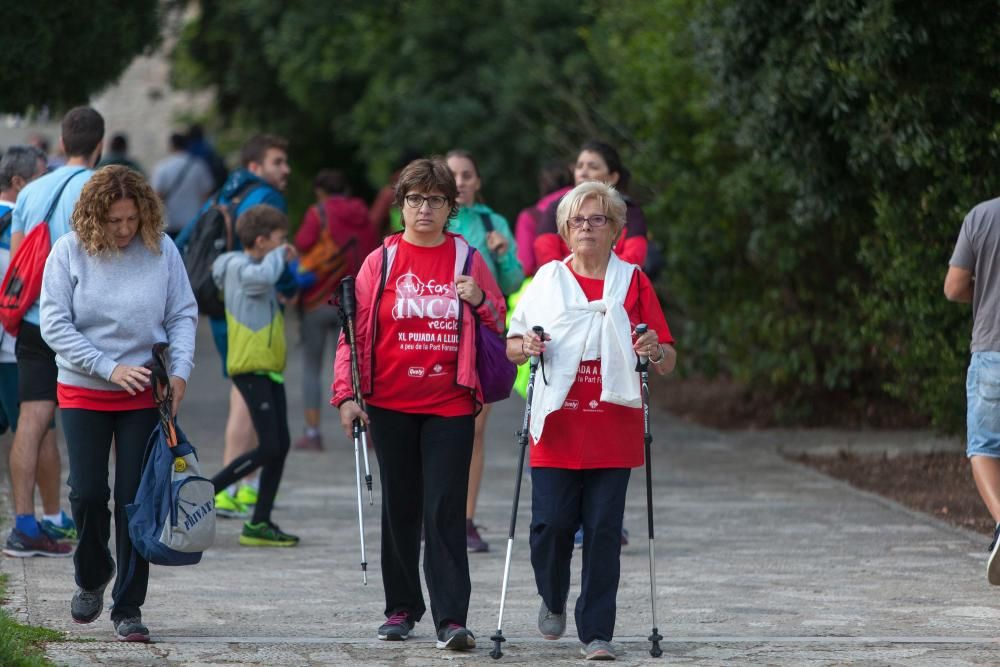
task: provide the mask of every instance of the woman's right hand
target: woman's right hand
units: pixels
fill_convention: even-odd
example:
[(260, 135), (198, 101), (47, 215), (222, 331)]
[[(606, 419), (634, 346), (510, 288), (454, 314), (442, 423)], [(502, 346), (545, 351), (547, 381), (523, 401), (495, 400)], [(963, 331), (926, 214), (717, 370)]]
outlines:
[(533, 332), (526, 332), (522, 337), (522, 353), (527, 358), (534, 356), (540, 356), (545, 350), (545, 342), (552, 340), (548, 334), (543, 334), (544, 339)]
[(368, 425), (369, 421), (368, 416), (354, 400), (347, 400), (339, 406), (341, 426), (349, 439), (353, 439), (353, 424), (354, 420), (360, 418), (364, 424)]
[(129, 366), (122, 364), (118, 364), (114, 369), (110, 377), (110, 381), (126, 390), (129, 394), (133, 396), (147, 388), (150, 384), (151, 372), (149, 369), (142, 366)]

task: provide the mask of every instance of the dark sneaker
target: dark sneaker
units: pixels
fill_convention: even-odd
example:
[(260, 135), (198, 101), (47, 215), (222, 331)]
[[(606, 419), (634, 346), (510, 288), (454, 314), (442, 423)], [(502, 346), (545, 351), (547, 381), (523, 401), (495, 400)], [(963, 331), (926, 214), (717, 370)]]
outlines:
[(475, 638), (472, 632), (463, 626), (455, 623), (450, 623), (438, 631), (438, 639), (436, 643), (436, 648), (446, 650), (469, 650), (475, 648)]
[(73, 549), (72, 545), (56, 542), (42, 531), (37, 537), (31, 538), (15, 528), (11, 531), (2, 552), (8, 556), (19, 557), (44, 556), (49, 557), (69, 557)]
[(993, 540), (988, 549), (990, 554), (988, 558), (987, 567), (987, 576), (988, 580), (991, 585), (1000, 585), (1000, 556), (997, 555), (1000, 553), (1000, 524), (998, 524), (995, 530)]
[(140, 616), (133, 616), (131, 617), (126, 617), (113, 621), (117, 641), (130, 642), (150, 642), (149, 629), (143, 624)]
[(276, 525), (270, 522), (263, 522), (255, 524), (250, 522), (245, 522), (239, 541), (240, 545), (250, 546), (290, 547), (295, 546), (299, 543), (299, 537), (285, 533)]
[(103, 608), (103, 596), (106, 588), (115, 575), (113, 570), (111, 576), (100, 587), (89, 591), (78, 587), (71, 601), (71, 615), (74, 622), (80, 624), (87, 624), (93, 622), (101, 615)]
[(324, 451), (322, 436), (318, 433), (314, 435), (304, 434), (297, 439), (293, 445), (294, 449), (305, 451)]
[(485, 553), (489, 551), (489, 544), (483, 540), (479, 533), (477, 528), (473, 523), (471, 519), (466, 519), (466, 529), (467, 551), (473, 553)]
[(564, 635), (566, 626), (566, 613), (557, 614), (550, 611), (543, 600), (540, 607), (538, 617), (538, 628), (544, 639), (549, 640), (556, 640), (560, 638)]
[(76, 526), (73, 520), (63, 514), (63, 523), (60, 525), (46, 519), (39, 522), (40, 530), (54, 541), (74, 541), (78, 539), (78, 535)]
[(602, 640), (594, 640), (589, 643), (581, 647), (581, 654), (588, 660), (616, 660), (616, 655), (614, 650), (609, 642)]
[(414, 626), (414, 622), (410, 618), (409, 612), (404, 611), (400, 611), (393, 614), (378, 628), (377, 635), (378, 639), (386, 641), (401, 641), (407, 639)]

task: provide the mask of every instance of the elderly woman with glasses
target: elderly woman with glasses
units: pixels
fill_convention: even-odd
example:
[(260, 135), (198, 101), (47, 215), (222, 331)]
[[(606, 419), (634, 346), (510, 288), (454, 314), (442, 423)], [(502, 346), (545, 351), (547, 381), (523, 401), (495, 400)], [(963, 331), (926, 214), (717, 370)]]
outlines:
[(351, 388), (350, 351), (342, 334), (337, 352), (332, 403), (340, 408), (341, 424), (350, 439), (352, 421), (358, 417), (369, 424), (379, 465), (382, 497), (381, 565), (385, 592), (385, 621), (376, 632), (379, 640), (405, 640), (426, 610), (418, 570), (421, 534), (424, 530), (424, 570), (439, 649), (465, 650), (475, 647), (475, 637), (466, 627), (471, 587), (466, 547), (465, 508), (476, 415), (484, 403), (476, 370), (475, 338), (477, 319), (501, 335), (506, 312), (503, 296), (483, 258), (461, 236), (446, 231), (449, 219), (457, 214), (458, 191), (454, 177), (442, 158), (412, 161), (399, 175), (394, 204), (402, 209), (403, 231), (387, 237), (365, 260), (356, 279), (356, 343), (366, 413), (354, 399)]
[[(545, 639), (558, 639), (565, 631), (574, 532), (581, 523), (584, 529), (582, 583), (575, 609), (576, 629), (587, 659), (615, 659), (610, 643), (614, 629), (620, 566), (621, 530), (630, 469), (643, 465), (643, 424), (638, 376), (634, 371), (637, 355), (646, 356), (661, 375), (673, 370), (676, 358), (668, 325), (649, 278), (635, 265), (621, 260), (612, 250), (625, 225), (626, 204), (612, 186), (594, 180), (578, 185), (561, 200), (557, 212), (558, 230), (572, 253), (566, 258), (542, 266), (514, 309), (508, 334), (507, 357), (520, 365), (533, 356), (542, 356), (542, 368), (534, 387), (531, 424), (532, 512), (530, 548), (537, 589), (542, 598), (537, 627)], [(639, 322), (649, 325), (646, 333), (636, 337), (634, 329)], [(531, 331), (539, 325), (545, 329), (544, 340)]]

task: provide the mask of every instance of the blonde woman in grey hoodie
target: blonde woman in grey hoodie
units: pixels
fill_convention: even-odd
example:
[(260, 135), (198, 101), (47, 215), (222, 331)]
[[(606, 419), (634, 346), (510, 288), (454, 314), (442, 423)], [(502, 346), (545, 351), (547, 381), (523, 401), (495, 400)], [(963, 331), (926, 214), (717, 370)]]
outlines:
[[(134, 500), (141, 477), (144, 447), (159, 418), (150, 387), (150, 371), (142, 365), (149, 357), (154, 343), (168, 341), (174, 414), (182, 400), (193, 364), (197, 306), (178, 251), (164, 232), (164, 215), (159, 198), (140, 174), (120, 165), (99, 169), (85, 185), (71, 219), (72, 232), (57, 239), (46, 262), (40, 302), (41, 335), (55, 353), (58, 370), (57, 392), (69, 454), (71, 511), (80, 533), (74, 560), (77, 589), (70, 605), (74, 622), (91, 623), (102, 613), (104, 590), (119, 571), (112, 593), (111, 618), (118, 641), (149, 641), (149, 631), (140, 617), (148, 583), (148, 563), (137, 554), (133, 578), (124, 582), (127, 566), (134, 553), (128, 530), (125, 506)], [(108, 469), (112, 441), (115, 445), (115, 520), (116, 558), (109, 551), (110, 525)]]

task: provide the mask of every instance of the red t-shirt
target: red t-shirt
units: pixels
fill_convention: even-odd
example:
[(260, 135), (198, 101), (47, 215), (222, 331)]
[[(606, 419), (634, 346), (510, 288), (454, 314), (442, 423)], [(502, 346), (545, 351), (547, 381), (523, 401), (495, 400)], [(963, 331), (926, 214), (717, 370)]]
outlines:
[(100, 411), (122, 411), (156, 408), (152, 390), (149, 388), (133, 396), (124, 390), (102, 390), (85, 388), (59, 383), (57, 387), (57, 400), (60, 408), (73, 408)]
[(455, 242), (449, 236), (443, 244), (433, 247), (422, 247), (400, 240), (397, 253), (380, 299), (377, 322), (373, 392), (366, 400), (374, 406), (408, 413), (429, 414), (448, 417), (473, 414), (474, 402), (470, 390), (457, 385), (458, 331), (461, 304), (455, 288)]
[[(642, 408), (633, 408), (600, 401), (602, 386), (600, 360), (582, 361), (562, 408), (547, 416), (542, 438), (530, 448), (531, 466), (571, 469), (615, 468), (631, 468), (643, 465), (644, 457)], [(636, 271), (626, 295), (624, 307), (633, 326), (644, 322), (657, 333), (661, 344), (673, 343), (673, 339), (651, 282), (643, 272)], [(589, 278), (573, 273), (590, 302), (603, 297), (603, 280)]]

